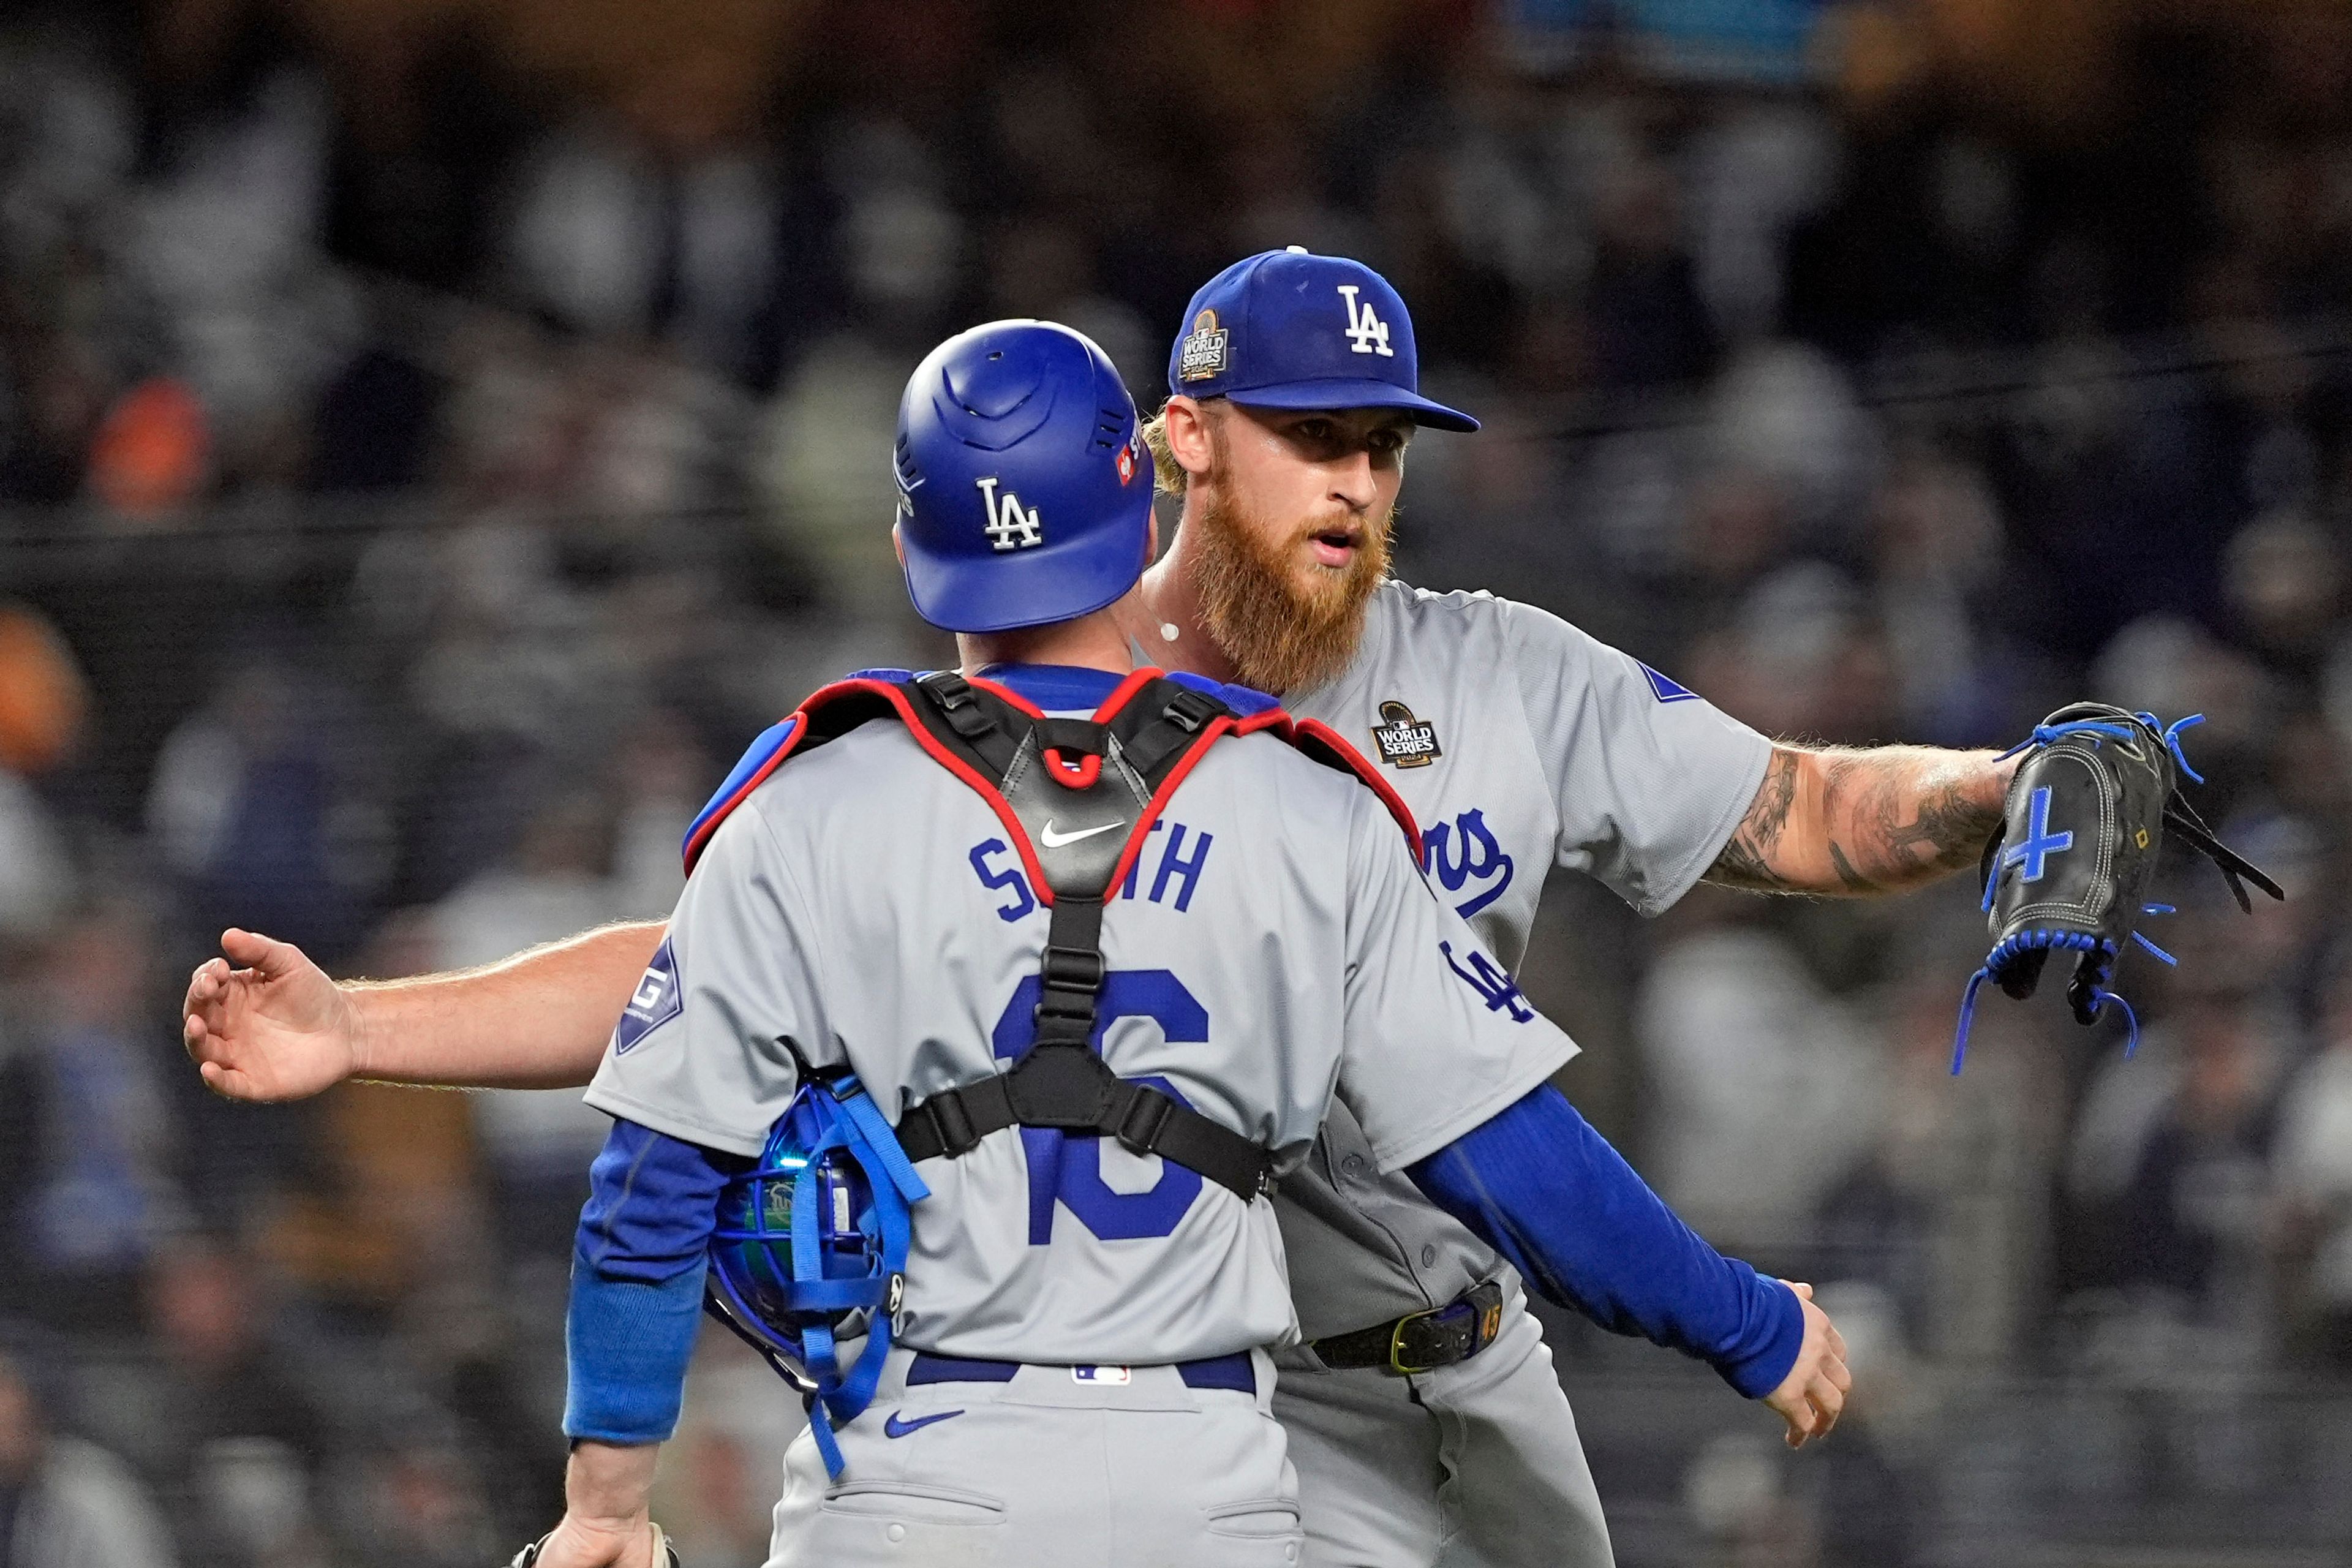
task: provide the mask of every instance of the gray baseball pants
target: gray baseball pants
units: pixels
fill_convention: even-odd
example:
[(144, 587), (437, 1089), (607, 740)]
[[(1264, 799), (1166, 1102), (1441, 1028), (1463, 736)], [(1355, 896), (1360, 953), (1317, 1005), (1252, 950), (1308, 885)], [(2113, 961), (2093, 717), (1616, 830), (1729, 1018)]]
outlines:
[(1272, 1360), (1255, 1354), (1257, 1393), (1187, 1387), (1173, 1367), (1132, 1367), (1125, 1385), (1077, 1382), (1069, 1367), (1025, 1366), (1009, 1382), (904, 1383), (911, 1352), (895, 1350), (874, 1405), (838, 1434), (846, 1466), (842, 1479), (830, 1482), (812, 1436), (804, 1431), (788, 1448), (768, 1568), (1298, 1568), (1306, 1550), (1285, 1434), (1271, 1412)]
[(1274, 1411), (1289, 1435), (1289, 1455), (1297, 1473), (1310, 1568), (1611, 1568), (1613, 1559), (1598, 1495), (1540, 1326), (1526, 1310), (1523, 1288), (1512, 1279), (1496, 1341), (1464, 1363), (1406, 1378), (1376, 1370), (1329, 1371), (1304, 1346), (1280, 1352)]

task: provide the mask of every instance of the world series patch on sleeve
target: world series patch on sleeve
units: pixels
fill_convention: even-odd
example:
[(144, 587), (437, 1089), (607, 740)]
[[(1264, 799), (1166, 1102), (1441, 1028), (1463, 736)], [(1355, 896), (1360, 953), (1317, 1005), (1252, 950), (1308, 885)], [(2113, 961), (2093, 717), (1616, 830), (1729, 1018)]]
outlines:
[(2168, 965), (2176, 961), (2137, 930), (2143, 917), (2172, 912), (2170, 906), (2147, 902), (2166, 827), (2218, 866), (2242, 910), (2252, 911), (2244, 883), (2250, 881), (2275, 900), (2285, 898), (2278, 883), (2218, 840), (2179, 789), (2180, 773), (2202, 784), (2182, 752), (2180, 732), (2202, 720), (2196, 714), (2162, 727), (2153, 715), (2084, 702), (2054, 711), (2008, 755), (2026, 752), (2008, 792), (2002, 826), (1987, 847), (1982, 864), (1983, 900), (1994, 945), (1965, 990), (1951, 1071), (1959, 1073), (1978, 990), (1988, 978), (2021, 1001), (2032, 995), (2053, 952), (2078, 954), (2066, 994), (2076, 1020), (2088, 1026), (2111, 1001), (2123, 1010), (2130, 1028), (2126, 1054), (2137, 1046), (2137, 1016), (2109, 986), (2126, 942), (2135, 942)]

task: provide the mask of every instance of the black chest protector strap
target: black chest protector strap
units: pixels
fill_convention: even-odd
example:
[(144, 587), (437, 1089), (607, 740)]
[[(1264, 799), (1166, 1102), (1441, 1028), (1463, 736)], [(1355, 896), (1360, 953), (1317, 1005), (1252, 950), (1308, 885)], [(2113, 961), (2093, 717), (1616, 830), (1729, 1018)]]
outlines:
[(989, 782), (1024, 831), (1031, 859), (1052, 897), (1033, 1043), (1009, 1072), (930, 1097), (907, 1110), (897, 1128), (901, 1147), (911, 1160), (961, 1156), (995, 1131), (1017, 1125), (1113, 1138), (1137, 1154), (1156, 1154), (1222, 1184), (1247, 1202), (1271, 1188), (1274, 1162), (1271, 1152), (1151, 1086), (1121, 1080), (1093, 1047), (1105, 970), (1100, 934), (1107, 896), (1150, 824), (1161, 785), (1232, 726), (1233, 711), (1215, 699), (1162, 678), (1147, 681), (1107, 720), (1038, 719), (950, 672), (916, 680), (911, 709), (936, 746)]

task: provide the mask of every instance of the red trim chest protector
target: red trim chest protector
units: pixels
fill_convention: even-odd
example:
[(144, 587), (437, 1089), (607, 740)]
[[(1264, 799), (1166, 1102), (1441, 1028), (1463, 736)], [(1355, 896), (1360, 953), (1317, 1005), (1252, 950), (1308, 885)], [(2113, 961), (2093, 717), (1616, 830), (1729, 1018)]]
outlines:
[[(688, 872), (720, 821), (789, 757), (884, 717), (902, 721), (925, 752), (982, 795), (1004, 826), (1050, 916), (1033, 1043), (1008, 1070), (908, 1106), (896, 1131), (908, 1158), (960, 1157), (992, 1133), (1015, 1125), (1117, 1138), (1129, 1151), (1171, 1160), (1251, 1202), (1272, 1186), (1272, 1152), (1148, 1085), (1121, 1081), (1092, 1047), (1104, 971), (1100, 929), (1108, 889), (1120, 884), (1175, 789), (1212, 745), (1226, 735), (1270, 731), (1318, 762), (1350, 774), (1378, 794), (1419, 856), (1421, 837), (1405, 805), (1361, 756), (1328, 728), (1271, 708), (1244, 716), (1219, 699), (1146, 668), (1128, 677), (1088, 720), (1053, 718), (994, 682), (940, 671), (899, 681), (857, 677), (819, 689), (794, 714), (784, 743), (698, 824), (685, 848)], [(1067, 819), (1068, 837), (1044, 835), (1045, 824)]]

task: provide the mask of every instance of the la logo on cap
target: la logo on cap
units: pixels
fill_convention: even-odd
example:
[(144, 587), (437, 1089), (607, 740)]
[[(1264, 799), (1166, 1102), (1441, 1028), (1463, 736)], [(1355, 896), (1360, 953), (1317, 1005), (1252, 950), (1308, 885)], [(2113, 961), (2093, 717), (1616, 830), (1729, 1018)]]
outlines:
[(1390, 325), (1378, 318), (1370, 300), (1357, 301), (1360, 285), (1337, 285), (1337, 290), (1342, 297), (1349, 321), (1345, 335), (1349, 338), (1351, 353), (1394, 357), (1389, 342)]

